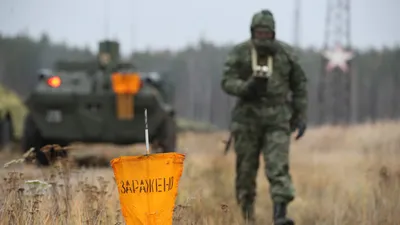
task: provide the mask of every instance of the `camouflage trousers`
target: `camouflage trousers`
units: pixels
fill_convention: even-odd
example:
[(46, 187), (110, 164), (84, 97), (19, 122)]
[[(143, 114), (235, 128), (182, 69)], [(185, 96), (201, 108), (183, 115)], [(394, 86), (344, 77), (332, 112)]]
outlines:
[(256, 195), (256, 178), (259, 165), (260, 154), (262, 153), (265, 164), (264, 171), (270, 185), (270, 195), (273, 202), (282, 202), (289, 203), (294, 199), (295, 193), (289, 169), (289, 156), (290, 134), (289, 125), (263, 128), (264, 127), (237, 125), (233, 133), (235, 142), (236, 162), (236, 197), (239, 205), (240, 205), (245, 217), (254, 217), (254, 203)]

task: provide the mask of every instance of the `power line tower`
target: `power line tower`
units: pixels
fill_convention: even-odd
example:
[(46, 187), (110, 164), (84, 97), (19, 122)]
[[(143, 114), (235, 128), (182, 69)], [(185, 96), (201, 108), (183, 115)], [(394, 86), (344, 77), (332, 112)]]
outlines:
[(351, 13), (350, 0), (327, 0), (327, 6), (325, 26), (325, 32), (322, 62), (322, 70), (320, 74), (318, 95), (319, 99), (319, 123), (340, 124), (346, 124), (355, 119), (355, 105), (356, 101), (354, 97), (355, 96), (354, 83), (355, 80), (351, 68), (351, 60), (353, 57), (351, 42)]

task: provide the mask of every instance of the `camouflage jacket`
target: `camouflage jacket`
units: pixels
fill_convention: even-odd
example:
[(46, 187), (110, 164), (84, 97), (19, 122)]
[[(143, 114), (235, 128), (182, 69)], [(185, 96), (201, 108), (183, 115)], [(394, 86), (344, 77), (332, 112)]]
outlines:
[[(253, 73), (252, 69), (251, 54), (252, 45), (250, 40), (249, 40), (235, 46), (229, 54), (225, 63), (221, 85), (223, 90), (228, 94), (237, 97), (238, 100), (232, 112), (232, 122), (241, 123), (258, 123), (262, 122), (275, 124), (278, 123), (286, 123), (293, 119), (306, 121), (307, 99), (307, 89), (306, 85), (307, 79), (304, 72), (294, 57), (292, 48), (288, 45), (279, 41), (279, 50), (273, 58), (273, 72), (268, 82), (266, 96), (258, 101), (249, 101), (242, 98), (245, 82)], [(265, 60), (258, 58), (260, 65)], [(288, 97), (291, 93), (291, 102)]]

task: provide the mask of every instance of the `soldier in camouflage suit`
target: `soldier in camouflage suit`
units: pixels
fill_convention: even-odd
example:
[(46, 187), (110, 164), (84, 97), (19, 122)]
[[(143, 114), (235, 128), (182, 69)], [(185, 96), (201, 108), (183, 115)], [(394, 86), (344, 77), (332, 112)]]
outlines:
[[(275, 39), (275, 21), (272, 13), (268, 10), (263, 10), (253, 16), (251, 24), (251, 39), (235, 46), (229, 55), (226, 61), (221, 84), (224, 91), (228, 94), (239, 98), (232, 112), (231, 131), (235, 141), (235, 151), (237, 156), (236, 167), (236, 196), (244, 216), (250, 223), (254, 223), (254, 202), (256, 194), (256, 177), (259, 164), (259, 156), (262, 151), (266, 165), (265, 172), (270, 184), (270, 193), (274, 206), (273, 218), (276, 225), (290, 225), (295, 223), (286, 216), (287, 204), (293, 200), (295, 193), (289, 170), (289, 148), (291, 132), (298, 130), (297, 139), (303, 136), (306, 129), (306, 116), (307, 102), (306, 77), (301, 67), (295, 60), (290, 46)], [(268, 66), (269, 76), (255, 76), (260, 66)], [(288, 99), (291, 92), (291, 101)]]

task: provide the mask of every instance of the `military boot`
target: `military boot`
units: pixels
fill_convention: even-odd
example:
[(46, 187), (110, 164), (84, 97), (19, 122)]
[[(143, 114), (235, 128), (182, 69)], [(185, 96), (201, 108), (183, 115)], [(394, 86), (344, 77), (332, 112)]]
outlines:
[(245, 225), (255, 225), (255, 221), (254, 208), (253, 206), (242, 206), (242, 213), (244, 221), (245, 221)]
[(294, 221), (291, 219), (286, 217), (287, 209), (287, 204), (285, 203), (274, 203), (273, 211), (273, 215), (274, 225), (295, 225)]
[(255, 219), (254, 217), (250, 217), (250, 218), (245, 219), (245, 225), (255, 225), (256, 224)]

